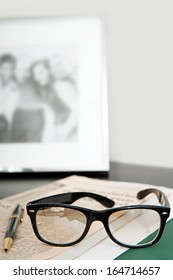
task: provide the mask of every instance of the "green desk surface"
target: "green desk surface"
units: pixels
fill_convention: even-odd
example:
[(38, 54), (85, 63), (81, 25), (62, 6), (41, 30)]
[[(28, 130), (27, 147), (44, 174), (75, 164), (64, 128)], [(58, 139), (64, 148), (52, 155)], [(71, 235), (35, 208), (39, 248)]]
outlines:
[(141, 249), (130, 249), (123, 253), (123, 254), (116, 258), (116, 260), (173, 260), (173, 219), (172, 219), (167, 223), (162, 236), (160, 240), (154, 245)]

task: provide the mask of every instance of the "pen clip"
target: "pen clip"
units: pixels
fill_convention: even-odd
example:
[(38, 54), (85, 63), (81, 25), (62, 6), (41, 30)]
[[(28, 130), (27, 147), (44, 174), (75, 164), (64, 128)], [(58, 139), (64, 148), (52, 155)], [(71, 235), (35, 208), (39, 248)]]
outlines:
[(22, 207), (20, 215), (16, 214), (12, 214), (10, 218), (8, 219), (11, 220), (13, 218), (15, 218), (19, 220), (17, 221), (21, 223), (23, 220), (24, 213), (24, 209)]
[(20, 217), (20, 222), (23, 222), (24, 211), (24, 207), (23, 209), (22, 207)]

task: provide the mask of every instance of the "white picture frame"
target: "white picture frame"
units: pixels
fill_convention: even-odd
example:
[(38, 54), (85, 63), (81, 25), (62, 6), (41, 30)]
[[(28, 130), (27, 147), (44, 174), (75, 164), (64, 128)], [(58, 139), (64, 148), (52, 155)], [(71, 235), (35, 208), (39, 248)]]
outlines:
[[(65, 16), (63, 17), (51, 17), (0, 19), (0, 95), (0, 114), (3, 125), (4, 115), (7, 120), (9, 135), (4, 139), (3, 129), (0, 133), (0, 172), (7, 172), (34, 171), (34, 172), (75, 171), (109, 171), (108, 134), (107, 80), (106, 74), (105, 43), (103, 22), (101, 17), (77, 16)], [(2, 64), (4, 56), (13, 56), (15, 60), (15, 78), (13, 82), (8, 81), (6, 89), (3, 82), (6, 78)], [(51, 79), (51, 89), (47, 90), (44, 100), (41, 85), (44, 80), (44, 74), (39, 72), (41, 68), (36, 70), (33, 66), (43, 59), (49, 63), (49, 80)], [(59, 117), (59, 110), (55, 105), (55, 99), (48, 101), (48, 92), (55, 91), (56, 85), (59, 98), (66, 106), (61, 108), (65, 119)], [(59, 66), (58, 70), (50, 65), (56, 61), (57, 57), (61, 59), (58, 65), (67, 63), (65, 70)], [(69, 83), (73, 83), (73, 93), (68, 93)], [(42, 121), (37, 121), (38, 107)], [(66, 70), (70, 72), (68, 78), (63, 76)], [(52, 77), (53, 73), (59, 73), (58, 78)], [(35, 90), (35, 84), (39, 82), (39, 89)], [(11, 98), (11, 90), (17, 92)], [(9, 94), (3, 94), (4, 87)], [(71, 121), (71, 128), (66, 124)], [(41, 133), (34, 127), (39, 127)], [(69, 107), (66, 113), (65, 107)], [(34, 94), (34, 99), (30, 97)], [(56, 138), (54, 133), (56, 130)], [(73, 135), (70, 139), (69, 135)]]

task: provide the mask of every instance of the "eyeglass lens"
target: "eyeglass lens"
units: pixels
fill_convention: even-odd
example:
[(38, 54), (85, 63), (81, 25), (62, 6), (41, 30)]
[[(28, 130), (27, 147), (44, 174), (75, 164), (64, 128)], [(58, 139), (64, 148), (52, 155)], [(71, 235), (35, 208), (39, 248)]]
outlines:
[(85, 215), (81, 212), (77, 210), (68, 208), (60, 207), (53, 207), (44, 209), (38, 211), (36, 217), (37, 228), (40, 235), (43, 239), (52, 243), (57, 244), (66, 244), (71, 243), (79, 239), (83, 233), (85, 229), (87, 220)]
[[(110, 215), (108, 223), (109, 223), (109, 228), (112, 235), (116, 240), (125, 245), (132, 245), (130, 246), (137, 245), (140, 241), (140, 246), (148, 243), (152, 241), (157, 237), (160, 226), (161, 221), (160, 216), (156, 211), (149, 209), (128, 209), (130, 210), (125, 210), (116, 212)], [(154, 231), (156, 231), (151, 235), (153, 236), (149, 235)], [(143, 239), (147, 236), (150, 236), (146, 239)]]

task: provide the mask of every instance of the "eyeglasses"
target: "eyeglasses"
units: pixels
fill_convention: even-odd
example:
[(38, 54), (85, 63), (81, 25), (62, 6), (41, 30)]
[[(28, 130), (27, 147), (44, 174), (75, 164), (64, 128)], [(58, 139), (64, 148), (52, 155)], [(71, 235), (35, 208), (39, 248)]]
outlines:
[[(102, 222), (109, 237), (117, 244), (130, 248), (140, 248), (152, 245), (160, 239), (162, 234), (168, 217), (170, 213), (170, 206), (167, 198), (164, 193), (157, 189), (146, 189), (137, 193), (137, 198), (141, 200), (149, 194), (155, 194), (160, 205), (131, 205), (120, 207), (116, 207), (112, 208), (115, 204), (113, 200), (98, 194), (87, 192), (73, 192), (60, 194), (47, 197), (30, 202), (27, 205), (27, 212), (31, 220), (33, 229), (37, 238), (45, 243), (56, 246), (71, 246), (81, 241), (87, 234), (91, 225), (95, 221), (100, 221)], [(88, 197), (93, 199), (105, 206), (112, 209), (96, 210), (70, 205), (77, 200), (84, 197)], [(141, 241), (144, 231), (149, 237)], [(154, 233), (150, 235), (151, 228), (155, 224)]]

